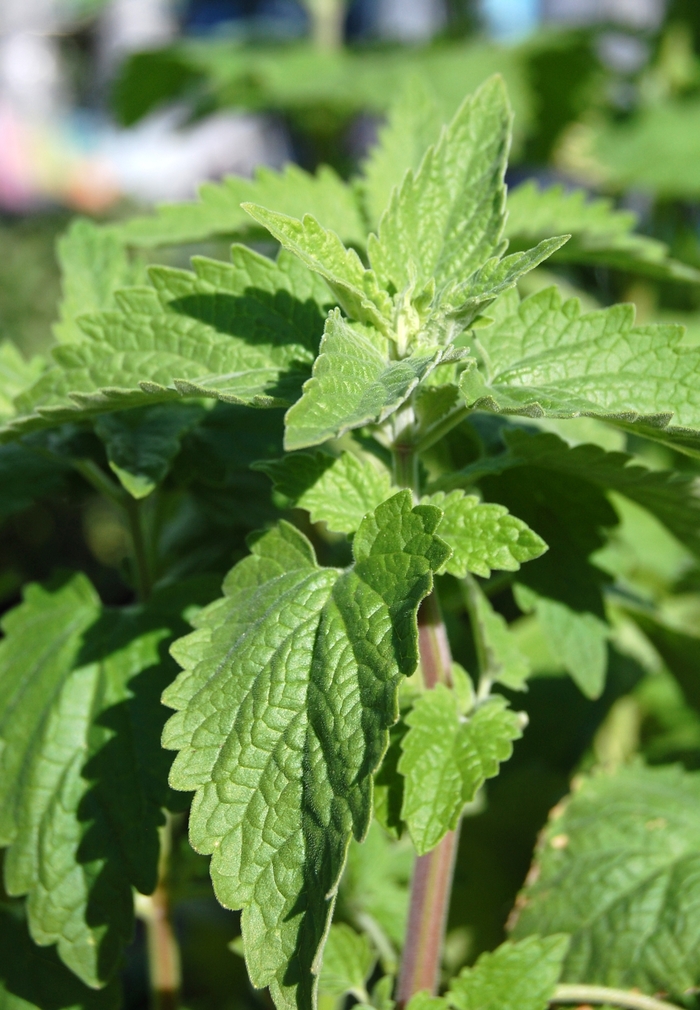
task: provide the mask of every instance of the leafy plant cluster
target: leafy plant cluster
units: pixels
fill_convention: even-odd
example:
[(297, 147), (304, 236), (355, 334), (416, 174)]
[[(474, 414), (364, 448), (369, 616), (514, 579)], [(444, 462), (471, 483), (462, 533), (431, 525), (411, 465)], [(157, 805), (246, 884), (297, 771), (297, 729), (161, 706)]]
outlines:
[[(605, 201), (525, 183), (507, 196), (504, 179), (513, 119), (501, 78), (491, 78), (437, 131), (433, 100), (415, 83), (402, 96), (358, 177), (345, 184), (330, 168), (311, 175), (297, 168), (204, 187), (200, 201), (109, 227), (76, 221), (62, 239), (63, 297), (50, 358), (24, 361), (8, 343), (0, 351), (2, 516), (21, 515), (39, 498), (99, 495), (124, 532), (123, 601), (107, 606), (85, 572), (63, 572), (24, 589), (23, 601), (4, 616), (0, 657), (0, 843), (5, 847), (0, 929), (0, 1005), (9, 1009), (117, 1006), (120, 970), (138, 912), (150, 929), (153, 992), (174, 998), (178, 983), (166, 908), (178, 885), (178, 828), (187, 820), (191, 849), (207, 857), (216, 898), (241, 914), (239, 950), (254, 988), (268, 987), (277, 1007), (334, 1007), (348, 995), (379, 1010), (408, 1003), (412, 1010), (543, 1009), (549, 1002), (609, 1002), (652, 1010), (629, 989), (687, 1000), (699, 982), (697, 772), (625, 760), (637, 752), (658, 763), (700, 752), (698, 642), (691, 617), (698, 570), (699, 354), (675, 324), (636, 325), (630, 304), (584, 311), (577, 299), (531, 281), (542, 262), (601, 264), (694, 285), (699, 277)], [(571, 728), (555, 694), (585, 706), (557, 765), (526, 817), (534, 835), (578, 766), (574, 790), (551, 814), (509, 924), (513, 938), (446, 957), (439, 996), (440, 944), (420, 934), (421, 917), (445, 918), (451, 881), (429, 876), (454, 848), (461, 819), (464, 845), (509, 835), (507, 819), (528, 797), (528, 748)], [(134, 250), (229, 233), (266, 245), (234, 244), (229, 263), (196, 255), (189, 270), (146, 263)], [(453, 908), (475, 885), (458, 859)], [(406, 893), (413, 853), (430, 883)]]

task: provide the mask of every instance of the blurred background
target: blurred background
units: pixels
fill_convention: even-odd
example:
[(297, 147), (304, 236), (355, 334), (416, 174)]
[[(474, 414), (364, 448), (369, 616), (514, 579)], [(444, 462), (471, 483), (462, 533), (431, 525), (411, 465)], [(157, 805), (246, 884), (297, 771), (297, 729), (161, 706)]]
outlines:
[[(390, 106), (411, 78), (427, 81), (443, 114), (450, 116), (463, 96), (496, 70), (504, 74), (516, 115), (509, 183), (514, 188), (532, 178), (542, 186), (583, 187), (589, 199), (603, 196), (633, 217), (603, 217), (606, 242), (618, 226), (630, 251), (629, 229), (665, 244), (674, 268), (597, 255), (594, 242), (583, 257), (534, 272), (523, 290), (554, 283), (592, 307), (623, 299), (635, 303), (639, 321), (672, 320), (687, 325), (686, 343), (700, 342), (700, 276), (683, 268), (700, 268), (700, 2), (694, 0), (251, 0), (0, 0), (0, 341), (12, 341), (24, 358), (43, 354), (50, 344), (61, 291), (55, 243), (77, 213), (105, 223), (150, 213), (159, 202), (194, 200), (201, 183), (293, 161), (310, 171), (327, 162), (345, 179), (356, 174)], [(453, 971), (502, 939), (505, 919), (528, 867), (534, 840), (551, 806), (560, 798), (574, 769), (637, 752), (651, 762), (683, 761), (688, 768), (700, 768), (700, 699), (689, 704), (657, 655), (641, 657), (659, 676), (644, 679), (640, 664), (613, 656), (603, 697), (591, 702), (567, 678), (557, 675), (524, 621), (521, 645), (544, 676), (534, 679), (525, 704), (533, 727), (463, 834), (445, 966)], [(72, 511), (51, 484), (44, 499), (7, 518), (0, 531), (0, 607), (13, 606), (24, 581), (46, 578), (57, 565), (87, 570), (107, 604), (130, 598), (117, 573), (127, 551), (127, 535), (113, 511), (94, 495)], [(265, 995), (251, 990), (235, 945), (239, 918), (216, 905), (208, 882), (207, 862), (186, 847), (184, 821), (178, 822), (172, 886), (183, 959), (186, 1006), (203, 1010), (268, 1006)], [(679, 544), (641, 510), (618, 502), (622, 524), (598, 565), (624, 579), (691, 635), (700, 634), (700, 569)], [(365, 847), (354, 847), (338, 913), (346, 922), (376, 916), (391, 943), (400, 944), (411, 860), (410, 847), (374, 832)], [(584, 423), (571, 430), (610, 449), (628, 448), (652, 468), (696, 469), (693, 461)], [(184, 266), (193, 251), (226, 258), (226, 239), (148, 248), (131, 232), (144, 257)], [(143, 932), (131, 948), (125, 973), (127, 1009), (148, 1005)], [(242, 446), (235, 462), (248, 481), (255, 449)], [(213, 529), (226, 566), (232, 556), (223, 521)], [(212, 491), (206, 501), (211, 514), (225, 512)], [(512, 232), (528, 238), (527, 220)], [(444, 590), (446, 617), (451, 620), (448, 587)]]

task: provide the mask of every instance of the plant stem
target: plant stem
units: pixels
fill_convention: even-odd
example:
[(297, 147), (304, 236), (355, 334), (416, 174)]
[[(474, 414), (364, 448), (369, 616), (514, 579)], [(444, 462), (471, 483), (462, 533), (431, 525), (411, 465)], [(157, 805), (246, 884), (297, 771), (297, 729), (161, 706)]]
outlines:
[(417, 446), (417, 451), (422, 452), (431, 447), (440, 440), (471, 413), (471, 409), (465, 406), (460, 406), (449, 413), (427, 429), (421, 436)]
[(179, 950), (171, 919), (167, 877), (172, 835), (172, 815), (167, 814), (166, 824), (161, 833), (161, 852), (157, 887), (150, 896), (137, 895), (136, 911), (146, 926), (149, 979), (151, 996), (151, 1010), (177, 1010), (179, 1003), (179, 995), (181, 979)]
[(152, 590), (152, 577), (142, 523), (142, 513), (139, 501), (127, 495), (124, 505), (129, 525), (133, 550), (134, 572), (137, 596), (142, 603), (147, 600)]
[(548, 1003), (553, 1004), (565, 1003), (586, 1004), (610, 1004), (634, 1010), (679, 1010), (678, 1006), (637, 992), (594, 985), (561, 984), (557, 988)]
[[(438, 985), (444, 935), (450, 898), (458, 835), (458, 830), (447, 834), (434, 850), (416, 859), (412, 882), (407, 936), (402, 956), (396, 999), (399, 1010), (404, 1007), (416, 992), (423, 990), (435, 993)], [(451, 654), (436, 590), (422, 602), (418, 617), (420, 659), (425, 685), (429, 690), (439, 683), (451, 685)]]
[(151, 570), (143, 530), (140, 502), (135, 499), (113, 480), (92, 460), (73, 460), (73, 466), (93, 488), (117, 506), (124, 514), (128, 524), (131, 538), (134, 567), (134, 575), (136, 592), (140, 601), (147, 601), (152, 589)]

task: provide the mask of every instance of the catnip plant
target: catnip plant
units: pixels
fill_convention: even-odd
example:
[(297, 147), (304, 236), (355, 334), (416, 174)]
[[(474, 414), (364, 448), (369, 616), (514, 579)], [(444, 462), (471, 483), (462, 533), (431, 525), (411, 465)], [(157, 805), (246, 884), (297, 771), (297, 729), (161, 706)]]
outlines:
[[(566, 233), (508, 253), (505, 172), (513, 119), (502, 81), (494, 77), (468, 98), (425, 151), (425, 107), (403, 108), (399, 158), (396, 120), (389, 124), (359, 183), (318, 176), (342, 197), (327, 203), (300, 170), (251, 184), (243, 210), (273, 256), (236, 243), (229, 262), (194, 256), (191, 270), (144, 265), (125, 248), (145, 222), (100, 228), (78, 221), (63, 241), (64, 295), (51, 361), (26, 362), (3, 347), (5, 509), (77, 484), (97, 491), (123, 519), (131, 549), (122, 569), (134, 599), (106, 607), (84, 571), (25, 587), (24, 601), (5, 615), (0, 653), (0, 841), (5, 848), (0, 1006), (115, 1007), (120, 966), (137, 914), (147, 922), (154, 1006), (177, 1006), (177, 950), (169, 914), (168, 856), (175, 822), (187, 815), (190, 846), (210, 859), (211, 884), (221, 905), (241, 912), (241, 949), (253, 987), (268, 988), (278, 1010), (334, 1007), (350, 993), (359, 1004), (416, 1010), (543, 1009), (550, 1002), (604, 1003), (659, 1010), (661, 990), (679, 999), (700, 980), (698, 932), (698, 779), (690, 771), (633, 764), (583, 778), (568, 802), (555, 808), (511, 920), (512, 938), (451, 978), (441, 977), (441, 952), (461, 821), (529, 728), (519, 703), (533, 669), (527, 652), (496, 603), (504, 592), (587, 698), (599, 698), (620, 654), (615, 629), (623, 618), (661, 651), (673, 652), (655, 614), (628, 590), (612, 599), (614, 577), (592, 559), (618, 521), (610, 492), (649, 512), (692, 554), (700, 551), (698, 504), (693, 469), (649, 469), (606, 447), (600, 432), (637, 438), (690, 463), (700, 455), (700, 354), (673, 324), (635, 326), (633, 307), (623, 304), (587, 312), (552, 285), (521, 298), (517, 283), (567, 245)], [(664, 251), (636, 236), (606, 203), (590, 206), (597, 243), (586, 230), (587, 206), (577, 196), (528, 188), (532, 219), (520, 198), (520, 234), (539, 232), (542, 218), (576, 219), (578, 257), (609, 255), (664, 268)], [(343, 890), (368, 846), (376, 875), (392, 860), (392, 839), (410, 840), (415, 857), (404, 939), (395, 939), (396, 920)], [(357, 236), (348, 246), (322, 219), (345, 208)], [(202, 204), (162, 211), (181, 222), (213, 214)], [(565, 440), (566, 425), (584, 423), (599, 441)], [(268, 208), (253, 198), (276, 187), (281, 198)], [(219, 590), (218, 571), (237, 555)]]

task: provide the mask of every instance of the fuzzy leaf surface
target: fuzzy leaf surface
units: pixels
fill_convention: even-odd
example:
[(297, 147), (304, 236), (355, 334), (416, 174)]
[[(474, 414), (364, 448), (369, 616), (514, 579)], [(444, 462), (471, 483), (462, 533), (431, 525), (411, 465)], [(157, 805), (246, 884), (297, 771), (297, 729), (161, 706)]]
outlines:
[(466, 495), (458, 490), (448, 494), (438, 492), (423, 499), (427, 503), (438, 506), (444, 513), (439, 533), (452, 549), (452, 555), (445, 565), (445, 572), (463, 579), (468, 572), (488, 578), (493, 570), (517, 571), (522, 563), (540, 556), (547, 549), (544, 541), (523, 522), (510, 514), (504, 506), (481, 502), (475, 495)]
[(61, 345), (53, 351), (55, 364), (29, 391), (18, 398), (18, 408), (25, 416), (12, 420), (0, 434), (6, 441), (19, 433), (117, 410), (194, 396), (257, 406), (287, 405), (297, 399), (303, 381), (308, 377), (323, 328), (323, 311), (317, 299), (320, 289), (312, 275), (285, 253), (276, 263), (243, 247), (233, 247), (231, 265), (199, 258), (194, 261), (194, 273), (158, 267), (151, 272), (154, 287), (125, 289), (115, 297), (120, 310), (80, 318), (85, 337), (80, 343)]
[(86, 576), (76, 575), (54, 588), (29, 585), (23, 603), (3, 617), (5, 637), (0, 645), (0, 686), (4, 700), (0, 722), (0, 844), (8, 846), (4, 861), (5, 885), (9, 895), (27, 895), (28, 922), (32, 937), (41, 947), (57, 943), (60, 959), (88, 985), (100, 988), (116, 969), (133, 930), (133, 886), (147, 894), (155, 887), (159, 847), (157, 828), (162, 822), (161, 808), (176, 799), (166, 786), (170, 758), (160, 750), (159, 737), (164, 720), (158, 696), (175, 671), (161, 652), (174, 631), (183, 627), (168, 595), (155, 599), (148, 609), (104, 610)]
[(534, 180), (529, 180), (509, 192), (507, 204), (508, 217), (505, 229), (511, 248), (515, 249), (559, 232), (571, 233), (572, 237), (565, 247), (554, 255), (557, 261), (609, 267), (659, 279), (671, 279), (695, 283), (700, 282), (700, 271), (671, 258), (667, 246), (662, 242), (634, 232), (638, 218), (633, 212), (616, 210), (610, 199), (602, 198), (591, 200), (585, 190), (566, 191), (560, 184), (542, 190)]
[(280, 459), (255, 464), (254, 468), (265, 472), (273, 481), (275, 489), (287, 498), (290, 506), (307, 509), (313, 523), (323, 521), (331, 531), (349, 534), (356, 531), (364, 516), (388, 498), (391, 492), (391, 474), (376, 458), (345, 451), (337, 458), (321, 451), (288, 454)]
[(397, 769), (404, 777), (404, 796), (402, 814), (418, 854), (422, 855), (433, 849), (447, 832), (455, 828), (465, 804), (471, 801), (485, 780), (498, 774), (499, 764), (511, 757), (514, 741), (522, 735), (518, 715), (508, 709), (506, 699), (496, 695), (465, 718), (460, 715), (456, 696), (441, 683), (421, 695), (406, 719), (409, 729), (402, 742), (402, 755)]
[(548, 934), (565, 931), (571, 934), (571, 945), (564, 964), (563, 981), (598, 984), (624, 988), (638, 987), (645, 992), (669, 991), (678, 996), (700, 981), (699, 873), (700, 865), (700, 776), (677, 767), (649, 768), (638, 765), (587, 779), (547, 828), (537, 858), (538, 880), (524, 890), (518, 903), (521, 907), (514, 934), (517, 938), (533, 933)]
[(140, 283), (145, 277), (143, 267), (139, 262), (131, 262), (124, 244), (114, 227), (99, 226), (87, 219), (77, 218), (57, 243), (57, 255), (62, 274), (62, 298), (59, 308), (59, 320), (54, 326), (54, 336), (61, 343), (82, 341), (86, 338), (77, 321), (79, 317), (87, 313), (116, 308), (114, 294), (118, 289)]
[(558, 982), (569, 943), (569, 937), (561, 936), (531, 937), (519, 942), (506, 942), (493, 951), (482, 954), (473, 967), (464, 968), (456, 978), (452, 979), (446, 999), (455, 1010), (545, 1010)]
[(198, 242), (220, 235), (231, 235), (249, 232), (253, 226), (250, 217), (241, 207), (242, 202), (252, 202), (298, 219), (309, 212), (327, 229), (334, 231), (347, 243), (364, 244), (366, 232), (353, 192), (329, 166), (322, 165), (315, 176), (290, 163), (279, 173), (265, 167), (258, 168), (253, 180), (231, 176), (218, 183), (204, 183), (199, 190), (199, 200), (193, 203), (161, 204), (153, 215), (133, 218), (119, 226), (119, 236), (127, 244), (146, 247)]
[(391, 308), (391, 301), (387, 293), (380, 288), (372, 270), (366, 270), (355, 250), (346, 248), (335, 232), (325, 229), (310, 213), (305, 213), (301, 221), (253, 204), (244, 204), (246, 211), (278, 240), (283, 247), (297, 256), (306, 267), (323, 277), (345, 312), (351, 317), (363, 323), (371, 324), (384, 333), (388, 326), (387, 316)]
[(224, 583), (224, 597), (199, 614), (196, 632), (177, 643), (172, 651), (185, 670), (164, 694), (164, 702), (178, 711), (165, 726), (164, 746), (179, 750), (170, 776), (174, 788), (196, 791), (190, 819), (190, 840), (197, 851), (212, 855), (211, 874), (217, 896), (226, 907), (243, 909), (242, 928), (249, 975), (256, 986), (270, 985), (278, 1007), (312, 1007), (320, 955), (350, 837), (363, 838), (371, 815), (372, 775), (386, 750), (389, 727), (396, 719), (399, 676), (412, 673), (417, 661), (417, 606), (432, 588), (432, 577), (450, 550), (434, 533), (442, 514), (432, 506), (411, 507), (411, 495), (406, 490), (395, 495), (364, 519), (353, 541), (354, 565), (346, 571), (318, 567), (310, 541), (285, 522), (255, 541), (251, 555), (233, 569)]
[(535, 417), (548, 416), (559, 417), (590, 416), (628, 421), (643, 421), (663, 428), (673, 416), (680, 425), (700, 426), (700, 394), (696, 379), (700, 361), (700, 350), (681, 347), (682, 327), (661, 325), (633, 327), (634, 311), (631, 305), (619, 305), (582, 315), (578, 299), (563, 302), (556, 288), (548, 288), (520, 302), (514, 291), (500, 299), (493, 324), (477, 331), (471, 344), (482, 363), (463, 372), (461, 387), (468, 406), (476, 409)]
[(450, 124), (443, 130), (436, 145), (428, 149), (417, 172), (409, 171), (400, 187), (392, 195), (391, 201), (380, 222), (378, 236), (371, 236), (368, 245), (370, 262), (384, 284), (392, 284), (398, 292), (413, 284), (422, 285), (435, 278), (438, 289), (456, 279), (464, 279), (498, 251), (502, 253), (501, 236), (504, 224), (505, 202), (504, 174), (510, 141), (512, 116), (502, 78), (495, 76), (465, 100)]
[(95, 422), (95, 431), (104, 443), (110, 466), (128, 492), (137, 500), (150, 494), (166, 475), (173, 460), (179, 451), (182, 436), (204, 417), (204, 409), (194, 404), (164, 404), (101, 415)]
[(440, 362), (443, 352), (440, 348), (426, 349), (402, 360), (389, 360), (385, 341), (375, 332), (346, 321), (337, 309), (328, 315), (319, 354), (313, 366), (312, 378), (304, 385), (302, 397), (286, 414), (285, 449), (292, 450), (315, 445), (365, 424), (380, 422), (396, 410), (417, 386)]

